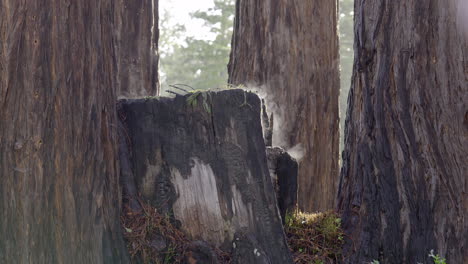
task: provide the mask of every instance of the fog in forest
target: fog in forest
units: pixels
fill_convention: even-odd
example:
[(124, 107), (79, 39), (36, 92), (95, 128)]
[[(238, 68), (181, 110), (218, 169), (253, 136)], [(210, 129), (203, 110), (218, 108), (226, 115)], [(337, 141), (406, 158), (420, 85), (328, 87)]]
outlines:
[(457, 7), (458, 12), (457, 14), (458, 18), (458, 22), (460, 26), (465, 33), (468, 38), (468, 1), (464, 0), (457, 0), (458, 8)]
[[(160, 61), (161, 87), (162, 95), (170, 95), (166, 90), (175, 90), (169, 85), (182, 84), (191, 86), (183, 89), (203, 89), (226, 88), (228, 75), (227, 66), (229, 58), (235, 11), (235, 0), (226, 0), (202, 1), (195, 5), (186, 5), (186, 0), (172, 0), (161, 3), (160, 20)], [(344, 122), (346, 117), (347, 99), (350, 86), (352, 68), (354, 56), (353, 51), (353, 13), (354, 0), (339, 0), (340, 69), (341, 75), (339, 106), (340, 110), (340, 154), (343, 147)], [(270, 104), (270, 111), (274, 112), (276, 117), (274, 139), (278, 146), (282, 144), (284, 136), (281, 131), (282, 114), (277, 106)], [(300, 145), (284, 147), (299, 150)], [(245, 87), (250, 90), (259, 91), (254, 87)], [(268, 96), (259, 94), (268, 101)], [(300, 157), (301, 152), (294, 151)]]
[(375, 264), (401, 263), (468, 264), (468, 81), (468, 0), (427, 1), (281, 0), (165, 0), (161, 1), (67, 0), (22, 1), (0, 0), (0, 263), (133, 263), (308, 264), (312, 263)]

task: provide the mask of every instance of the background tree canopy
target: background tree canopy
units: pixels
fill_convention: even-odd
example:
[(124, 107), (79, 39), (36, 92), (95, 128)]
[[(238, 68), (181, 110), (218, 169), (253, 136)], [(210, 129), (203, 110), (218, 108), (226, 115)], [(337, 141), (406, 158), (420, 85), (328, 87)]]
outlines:
[(170, 84), (186, 84), (191, 86), (196, 89), (206, 89), (220, 87), (224, 87), (227, 82), (227, 66), (229, 59), (230, 47), (235, 9), (235, 0), (215, 0), (213, 7), (206, 10), (200, 10), (190, 14), (193, 19), (201, 19), (212, 34), (212, 38), (200, 38), (191, 36), (187, 36), (187, 31), (185, 26), (179, 24), (174, 27), (169, 23), (172, 18), (168, 10), (164, 10), (160, 24), (161, 32), (160, 48), (161, 54), (161, 88), (163, 92), (168, 89)]

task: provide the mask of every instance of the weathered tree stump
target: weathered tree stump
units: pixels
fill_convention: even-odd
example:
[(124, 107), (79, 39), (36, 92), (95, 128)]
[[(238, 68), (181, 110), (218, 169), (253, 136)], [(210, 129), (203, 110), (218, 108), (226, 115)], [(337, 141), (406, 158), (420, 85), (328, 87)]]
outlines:
[[(196, 93), (185, 96), (177, 96), (173, 99), (167, 98), (122, 100), (122, 111), (131, 143), (131, 158), (136, 185), (142, 196), (163, 213), (172, 214), (175, 219), (181, 223), (181, 227), (192, 239), (206, 241), (212, 245), (231, 250), (236, 232), (251, 237), (259, 244), (250, 250), (258, 255), (260, 251), (270, 263), (292, 263), (277, 208), (275, 194), (268, 170), (260, 118), (260, 99), (254, 94), (235, 89), (217, 92)], [(258, 263), (242, 261), (237, 263)]]

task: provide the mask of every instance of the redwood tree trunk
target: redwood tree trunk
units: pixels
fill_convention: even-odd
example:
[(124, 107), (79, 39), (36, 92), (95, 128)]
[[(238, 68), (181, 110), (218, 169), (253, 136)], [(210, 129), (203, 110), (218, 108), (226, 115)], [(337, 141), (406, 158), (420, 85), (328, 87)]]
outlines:
[(0, 7), (0, 263), (127, 263), (126, 250), (120, 233), (118, 171), (116, 148), (115, 77), (113, 26), (113, 0), (54, 0), (32, 1), (0, 0)]
[(237, 0), (235, 23), (231, 57), (229, 65), (229, 82), (233, 84), (241, 84), (258, 87), (266, 97), (269, 108), (275, 115), (275, 128), (273, 144), (287, 149), (299, 145), (305, 153), (299, 165), (299, 193), (298, 202), (301, 209), (308, 211), (323, 210), (333, 208), (338, 176), (338, 105), (339, 85), (337, 19), (337, 2), (333, 0), (328, 1), (250, 0)]
[(457, 1), (418, 0), (398, 1), (357, 1), (355, 7), (355, 58), (352, 88), (350, 92), (346, 131), (345, 147), (339, 192), (339, 207), (343, 212), (344, 227), (352, 239), (348, 244), (347, 251), (352, 255), (347, 263), (361, 263), (379, 259), (381, 263), (429, 263), (428, 254), (431, 249), (447, 259), (447, 263), (468, 263), (467, 187), (468, 155), (468, 114), (467, 110), (468, 92), (466, 62), (468, 58), (467, 39), (463, 34), (461, 24), (456, 24)]
[(117, 56), (117, 96), (122, 97), (133, 97), (154, 96), (159, 93), (158, 70), (159, 57), (158, 52), (159, 29), (158, 24), (158, 0), (114, 0), (114, 15), (116, 38), (115, 45)]

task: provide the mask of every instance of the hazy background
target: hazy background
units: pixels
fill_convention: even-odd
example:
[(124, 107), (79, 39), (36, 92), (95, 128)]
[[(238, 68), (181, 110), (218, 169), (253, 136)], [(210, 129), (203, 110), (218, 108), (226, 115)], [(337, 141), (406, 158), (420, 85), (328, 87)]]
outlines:
[(160, 24), (160, 50), (161, 88), (163, 92), (168, 89), (170, 84), (186, 84), (196, 89), (209, 89), (226, 86), (227, 81), (227, 65), (229, 60), (230, 46), (235, 9), (233, 0), (200, 0), (196, 1), (176, 0), (170, 0), (161, 5)]
[[(184, 84), (189, 85), (195, 89), (202, 89), (221, 88), (226, 86), (228, 76), (227, 71), (227, 66), (229, 59), (233, 22), (235, 11), (235, 0), (200, 0), (196, 1), (178, 0), (167, 0), (160, 3), (161, 10), (160, 15), (160, 67), (162, 95), (167, 95), (166, 91), (170, 84)], [(343, 135), (344, 121), (346, 116), (347, 100), (350, 84), (353, 61), (353, 14), (354, 0), (340, 0), (339, 21), (341, 72), (341, 92), (339, 101), (340, 109), (340, 154), (343, 146)]]

